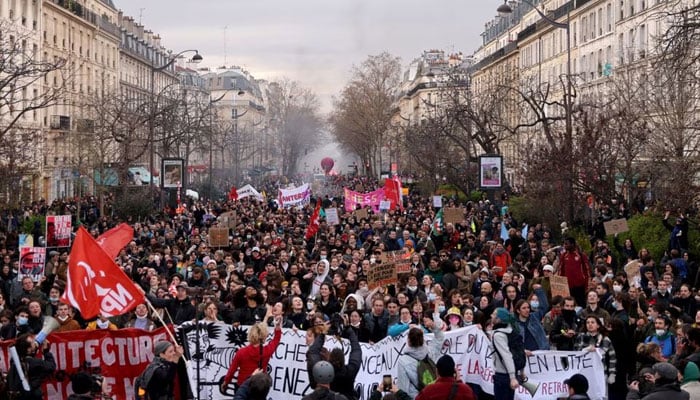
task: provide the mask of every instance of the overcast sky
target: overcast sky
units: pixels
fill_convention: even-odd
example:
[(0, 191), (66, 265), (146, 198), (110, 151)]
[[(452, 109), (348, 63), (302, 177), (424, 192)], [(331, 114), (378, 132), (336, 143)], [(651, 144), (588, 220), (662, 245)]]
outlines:
[(437, 48), (450, 52), (472, 53), (479, 47), (484, 24), (493, 17), (500, 0), (210, 0), (189, 1), (177, 0), (114, 0), (115, 6), (161, 36), (164, 45), (175, 52), (197, 48), (204, 58), (200, 66), (217, 67), (224, 64), (242, 66), (251, 72), (255, 78), (274, 80), (281, 77), (288, 77), (315, 91), (323, 105), (323, 111), (330, 111), (332, 97), (339, 93), (349, 78), (352, 65), (358, 65), (369, 56), (386, 51), (401, 58), (404, 67), (425, 50)]

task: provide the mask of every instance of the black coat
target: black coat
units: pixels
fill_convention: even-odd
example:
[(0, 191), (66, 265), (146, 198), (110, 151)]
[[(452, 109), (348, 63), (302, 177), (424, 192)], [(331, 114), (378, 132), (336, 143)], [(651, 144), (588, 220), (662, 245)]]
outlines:
[(179, 325), (185, 322), (194, 320), (196, 316), (196, 308), (192, 303), (189, 297), (185, 298), (183, 301), (176, 298), (170, 299), (160, 299), (148, 293), (147, 297), (154, 307), (163, 308), (167, 310), (175, 325)]

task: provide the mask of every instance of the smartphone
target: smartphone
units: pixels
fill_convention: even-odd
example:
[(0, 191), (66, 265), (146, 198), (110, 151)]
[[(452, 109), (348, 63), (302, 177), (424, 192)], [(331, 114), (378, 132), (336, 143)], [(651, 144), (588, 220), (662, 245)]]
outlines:
[(382, 383), (384, 392), (388, 392), (391, 391), (392, 386), (393, 382), (393, 379), (391, 375), (385, 375), (384, 374)]

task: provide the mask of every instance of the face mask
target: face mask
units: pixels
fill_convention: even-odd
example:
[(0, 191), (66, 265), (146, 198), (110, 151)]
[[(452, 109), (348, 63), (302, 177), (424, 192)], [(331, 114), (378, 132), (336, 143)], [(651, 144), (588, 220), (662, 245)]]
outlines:
[(429, 293), (428, 296), (429, 301), (434, 301), (436, 299), (436, 295), (433, 293)]
[(407, 286), (407, 289), (410, 291), (416, 291), (418, 287), (416, 286)]
[(68, 316), (57, 316), (57, 318), (61, 321), (66, 321), (68, 318)]
[(618, 305), (617, 301), (613, 301), (611, 304), (613, 308), (617, 309)]
[(538, 309), (539, 307), (539, 301), (530, 301), (530, 307), (533, 309)]
[(451, 317), (449, 320), (450, 324), (453, 325), (458, 325), (460, 319), (458, 318)]
[(606, 279), (612, 279), (614, 275), (611, 273), (607, 273), (605, 276)]
[(321, 255), (320, 258), (322, 260), (326, 260), (327, 258), (327, 256), (325, 255)]
[(314, 303), (312, 302), (307, 302), (307, 308), (308, 310), (312, 310), (314, 306)]
[(26, 317), (19, 317), (18, 319), (18, 323), (20, 326), (27, 325), (28, 323), (28, 318)]
[(438, 307), (438, 311), (441, 313), (443, 313), (445, 310), (445, 306), (443, 305), (439, 305)]
[(59, 301), (59, 297), (50, 297), (50, 302), (57, 302)]
[(622, 286), (616, 285), (613, 286), (613, 291), (616, 293), (618, 293), (622, 291)]
[(96, 321), (97, 326), (101, 329), (105, 329), (108, 328), (109, 324), (109, 320), (105, 321), (99, 320)]
[(665, 330), (663, 329), (656, 329), (655, 332), (657, 336), (663, 336), (665, 334)]

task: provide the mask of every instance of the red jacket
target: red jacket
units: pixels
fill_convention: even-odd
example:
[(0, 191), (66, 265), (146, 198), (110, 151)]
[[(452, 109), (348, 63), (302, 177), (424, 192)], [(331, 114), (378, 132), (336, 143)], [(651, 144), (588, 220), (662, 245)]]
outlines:
[[(446, 400), (449, 396), (455, 381), (454, 377), (438, 377), (437, 381), (425, 387), (417, 396), (415, 400)], [(470, 387), (464, 383), (460, 382), (456, 382), (457, 390), (453, 400), (476, 400), (476, 397)]]
[(570, 288), (581, 287), (586, 287), (590, 279), (590, 266), (586, 255), (578, 251), (568, 252), (569, 251), (560, 254), (560, 274), (568, 278), (568, 284)]
[[(228, 384), (232, 379), (236, 371), (238, 371), (237, 382), (239, 386), (243, 384), (247, 378), (251, 376), (254, 371), (258, 368), (260, 357), (260, 347), (249, 345), (240, 349), (236, 352), (224, 379), (223, 383)], [(270, 359), (281, 340), (281, 329), (275, 329), (273, 338), (267, 345), (263, 346), (262, 357), (262, 368), (265, 372)]]
[(510, 267), (512, 263), (512, 259), (508, 251), (504, 251), (501, 255), (492, 252), (490, 258), (490, 262), (491, 268), (497, 266), (501, 268), (496, 274), (498, 277), (502, 277), (506, 271), (508, 267)]

